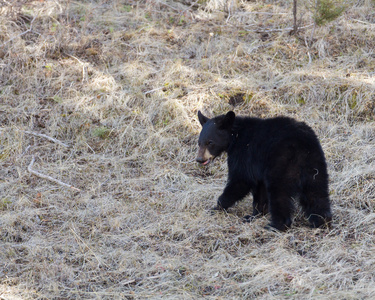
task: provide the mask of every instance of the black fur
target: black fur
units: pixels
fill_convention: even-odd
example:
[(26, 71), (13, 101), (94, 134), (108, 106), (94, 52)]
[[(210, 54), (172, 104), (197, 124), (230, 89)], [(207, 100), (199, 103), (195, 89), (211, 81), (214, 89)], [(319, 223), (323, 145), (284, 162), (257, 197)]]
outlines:
[(319, 227), (329, 223), (332, 219), (328, 189), (328, 179), (327, 168), (324, 154), (318, 139), (313, 130), (306, 124), (287, 117), (279, 117), (267, 119), (263, 119), (248, 117), (238, 117), (232, 112), (210, 119), (198, 112), (199, 121), (202, 125), (202, 129), (199, 139), (199, 149), (197, 161), (203, 164), (207, 164), (224, 151), (228, 152), (228, 182), (222, 194), (219, 198), (215, 209), (227, 209), (251, 192), (253, 196), (253, 215), (247, 219), (270, 212), (271, 216), (270, 226), (283, 231), (291, 226), (294, 207), (292, 198), (298, 199), (312, 227)]

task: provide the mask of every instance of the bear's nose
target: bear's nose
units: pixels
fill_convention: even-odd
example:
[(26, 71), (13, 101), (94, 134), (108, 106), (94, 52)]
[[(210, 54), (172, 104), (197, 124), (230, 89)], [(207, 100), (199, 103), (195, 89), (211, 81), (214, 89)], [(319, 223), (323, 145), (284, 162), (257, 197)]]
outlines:
[(197, 157), (196, 160), (198, 163), (203, 163), (206, 161), (201, 157)]

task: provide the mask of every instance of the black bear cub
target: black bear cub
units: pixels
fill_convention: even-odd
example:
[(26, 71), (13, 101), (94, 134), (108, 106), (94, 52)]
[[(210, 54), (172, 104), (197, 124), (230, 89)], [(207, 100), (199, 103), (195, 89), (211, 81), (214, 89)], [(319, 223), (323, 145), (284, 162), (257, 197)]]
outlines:
[(332, 219), (328, 188), (328, 179), (327, 168), (324, 153), (317, 137), (312, 129), (306, 124), (287, 117), (279, 117), (264, 119), (249, 117), (238, 117), (231, 111), (226, 114), (210, 119), (198, 111), (198, 117), (202, 127), (198, 142), (199, 148), (197, 161), (203, 165), (207, 165), (224, 151), (228, 152), (228, 182), (214, 209), (227, 209), (251, 192), (253, 196), (253, 214), (244, 218), (250, 220), (255, 217), (270, 212), (271, 218), (270, 226), (278, 230), (283, 231), (290, 227), (292, 222), (292, 214), (294, 210), (293, 198), (298, 199), (312, 227), (319, 227), (323, 225), (329, 225)]

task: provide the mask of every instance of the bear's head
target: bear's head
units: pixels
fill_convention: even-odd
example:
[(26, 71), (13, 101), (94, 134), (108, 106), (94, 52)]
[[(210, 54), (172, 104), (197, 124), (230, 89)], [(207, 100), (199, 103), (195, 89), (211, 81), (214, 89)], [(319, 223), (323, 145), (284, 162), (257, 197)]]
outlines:
[(214, 160), (215, 157), (219, 156), (222, 152), (227, 151), (231, 138), (231, 131), (235, 118), (235, 114), (233, 111), (229, 111), (226, 115), (221, 115), (211, 119), (205, 116), (198, 110), (198, 118), (202, 126), (202, 129), (199, 137), (198, 144), (199, 147), (198, 154), (196, 161), (203, 165), (207, 165)]

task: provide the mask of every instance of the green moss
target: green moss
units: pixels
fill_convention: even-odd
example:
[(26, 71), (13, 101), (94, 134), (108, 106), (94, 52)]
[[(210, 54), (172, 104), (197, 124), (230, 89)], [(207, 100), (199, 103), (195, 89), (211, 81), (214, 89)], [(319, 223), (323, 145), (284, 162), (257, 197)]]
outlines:
[(92, 132), (93, 135), (102, 139), (105, 139), (109, 137), (111, 130), (105, 126), (100, 126), (102, 127), (95, 128)]
[(352, 96), (348, 101), (348, 103), (351, 110), (352, 108), (352, 110), (356, 108), (357, 106), (357, 95), (355, 91)]
[(303, 96), (299, 96), (297, 99), (297, 103), (302, 106), (302, 105), (306, 104), (306, 101), (304, 97)]
[(0, 200), (0, 210), (4, 210), (8, 209), (8, 206), (13, 203), (12, 202), (12, 201), (9, 200), (9, 198), (4, 198)]
[(119, 10), (123, 12), (128, 12), (132, 11), (132, 6), (130, 5), (125, 5), (121, 6)]

